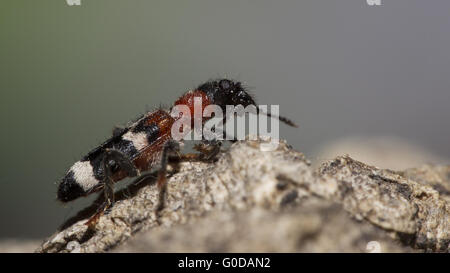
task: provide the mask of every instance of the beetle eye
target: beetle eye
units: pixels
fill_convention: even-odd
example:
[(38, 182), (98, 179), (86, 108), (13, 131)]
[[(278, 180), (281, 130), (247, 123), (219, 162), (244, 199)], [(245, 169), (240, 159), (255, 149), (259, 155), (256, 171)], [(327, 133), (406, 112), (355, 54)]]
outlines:
[(119, 168), (118, 164), (113, 160), (110, 160), (108, 163), (108, 167), (110, 168), (111, 172), (116, 172)]
[(231, 87), (231, 81), (227, 80), (221, 80), (219, 83), (220, 88), (226, 90), (230, 89)]

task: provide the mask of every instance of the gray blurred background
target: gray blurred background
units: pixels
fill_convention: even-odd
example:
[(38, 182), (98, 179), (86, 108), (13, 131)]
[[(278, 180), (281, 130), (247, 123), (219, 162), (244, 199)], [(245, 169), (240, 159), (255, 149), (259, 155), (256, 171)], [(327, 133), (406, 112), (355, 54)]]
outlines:
[[(311, 159), (319, 161), (328, 157), (319, 151), (342, 139), (363, 157), (367, 147), (389, 158), (396, 156), (395, 150), (399, 147), (405, 152), (423, 151), (423, 161), (450, 158), (450, 114), (450, 1), (382, 0), (382, 6), (368, 6), (365, 0), (254, 1), (157, 1), (81, 0), (82, 6), (68, 6), (65, 1), (35, 0), (2, 1), (0, 9), (1, 140), (0, 191), (0, 238), (42, 238), (54, 232), (56, 227), (91, 200), (85, 199), (63, 206), (55, 201), (56, 185), (72, 163), (109, 136), (114, 125), (120, 125), (161, 103), (168, 105), (185, 91), (209, 79), (226, 76), (244, 82), (256, 96), (260, 104), (279, 104), (281, 113), (293, 119), (301, 126), (298, 130), (281, 125), (281, 135)], [(380, 139), (390, 139), (387, 145)]]

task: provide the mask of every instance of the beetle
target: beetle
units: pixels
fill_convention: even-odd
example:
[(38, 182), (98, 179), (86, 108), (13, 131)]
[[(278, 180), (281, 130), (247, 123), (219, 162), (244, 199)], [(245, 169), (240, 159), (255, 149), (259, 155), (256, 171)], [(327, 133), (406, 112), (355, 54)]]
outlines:
[[(158, 166), (157, 184), (160, 191), (160, 203), (157, 210), (162, 209), (166, 180), (166, 175), (169, 157), (179, 155), (180, 143), (171, 137), (171, 129), (174, 124), (181, 116), (171, 115), (171, 111), (167, 111), (163, 109), (157, 109), (146, 113), (126, 127), (113, 130), (113, 136), (89, 152), (80, 160), (74, 163), (60, 182), (57, 192), (57, 199), (64, 203), (72, 201), (80, 197), (102, 190), (105, 198), (105, 203), (101, 206), (99, 211), (103, 211), (111, 207), (114, 203), (114, 183), (122, 180), (127, 177), (135, 177)], [(202, 110), (209, 105), (218, 105), (224, 112), (227, 105), (241, 105), (245, 107), (249, 105), (256, 105), (254, 99), (245, 89), (240, 82), (224, 79), (220, 79), (207, 82), (185, 93), (175, 101), (171, 109), (175, 106), (184, 105), (188, 107), (190, 111), (194, 112), (194, 99), (199, 98), (202, 103)], [(197, 150), (201, 152), (197, 157), (210, 160), (219, 153), (221, 142), (214, 140), (210, 141), (204, 140), (201, 145), (196, 146)], [(290, 126), (296, 127), (295, 123), (285, 117), (275, 117)], [(205, 122), (210, 118), (204, 117), (201, 122)]]

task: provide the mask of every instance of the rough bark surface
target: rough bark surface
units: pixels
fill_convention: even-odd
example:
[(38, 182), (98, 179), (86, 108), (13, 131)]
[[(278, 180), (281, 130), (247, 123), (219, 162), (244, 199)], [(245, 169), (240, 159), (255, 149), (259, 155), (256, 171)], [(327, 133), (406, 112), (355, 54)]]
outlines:
[(401, 252), (432, 251), (450, 252), (450, 166), (425, 166), (400, 172), (379, 169), (354, 160), (346, 155), (322, 164), (316, 171), (304, 156), (282, 141), (275, 151), (266, 151), (267, 139), (237, 142), (220, 155), (217, 163), (183, 162), (172, 172), (168, 182), (166, 206), (157, 218), (154, 210), (158, 203), (158, 192), (153, 178), (133, 184), (116, 194), (117, 201), (110, 213), (102, 216), (93, 231), (85, 225), (86, 219), (94, 213), (97, 205), (93, 204), (62, 225), (56, 233), (42, 243), (36, 252), (103, 252), (107, 251), (128, 252), (197, 252), (201, 251), (232, 252), (364, 252), (368, 251)]

